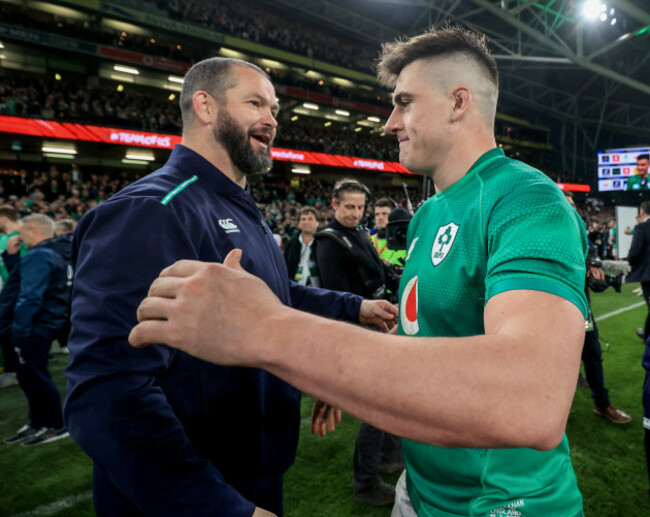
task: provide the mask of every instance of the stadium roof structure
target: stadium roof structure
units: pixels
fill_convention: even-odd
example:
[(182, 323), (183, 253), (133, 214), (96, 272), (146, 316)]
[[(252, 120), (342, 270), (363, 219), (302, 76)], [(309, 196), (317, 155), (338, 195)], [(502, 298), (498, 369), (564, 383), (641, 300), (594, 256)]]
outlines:
[(372, 45), (420, 33), (432, 26), (441, 26), (448, 21), (486, 34), (500, 70), (502, 100), (522, 111), (535, 121), (555, 119), (561, 153), (561, 168), (575, 172), (579, 161), (581, 170), (593, 159), (595, 150), (620, 145), (649, 143), (650, 139), (650, 14), (647, 0), (600, 0), (595, 19), (589, 21), (583, 14), (584, 0), (272, 0), (273, 6), (306, 16), (331, 29), (353, 35)]

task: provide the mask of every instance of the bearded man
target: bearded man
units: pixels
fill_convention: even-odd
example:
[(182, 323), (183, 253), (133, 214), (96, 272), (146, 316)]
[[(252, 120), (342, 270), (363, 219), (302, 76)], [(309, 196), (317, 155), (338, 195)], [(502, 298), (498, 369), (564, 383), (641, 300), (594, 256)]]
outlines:
[[(136, 309), (161, 269), (182, 258), (220, 263), (234, 247), (247, 251), (243, 267), (259, 278), (287, 305), (333, 318), (376, 323), (394, 320), (398, 311), (386, 302), (362, 301), (360, 297), (301, 286), (289, 281), (283, 256), (249, 192), (246, 176), (267, 171), (271, 166), (270, 147), (276, 132), (278, 105), (273, 84), (261, 69), (243, 61), (216, 57), (195, 64), (186, 75), (179, 102), (184, 123), (182, 144), (175, 147), (165, 166), (128, 187), (87, 214), (79, 223), (72, 254), (76, 273), (73, 292), (67, 398), (64, 413), (70, 434), (94, 461), (94, 504), (98, 516), (164, 515), (259, 516), (282, 515), (282, 476), (294, 460), (299, 428), (299, 391), (262, 369), (217, 367), (160, 344), (140, 352), (129, 346), (127, 338), (136, 321)], [(214, 335), (215, 346), (221, 337)]]

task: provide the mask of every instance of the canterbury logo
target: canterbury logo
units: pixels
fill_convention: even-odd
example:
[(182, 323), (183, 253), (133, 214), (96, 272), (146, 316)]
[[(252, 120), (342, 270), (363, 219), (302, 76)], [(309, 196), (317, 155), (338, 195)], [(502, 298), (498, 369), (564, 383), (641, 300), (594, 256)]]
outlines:
[(232, 219), (228, 218), (229, 219), (222, 219), (218, 221), (218, 224), (228, 233), (240, 232), (240, 231), (235, 223), (233, 223)]

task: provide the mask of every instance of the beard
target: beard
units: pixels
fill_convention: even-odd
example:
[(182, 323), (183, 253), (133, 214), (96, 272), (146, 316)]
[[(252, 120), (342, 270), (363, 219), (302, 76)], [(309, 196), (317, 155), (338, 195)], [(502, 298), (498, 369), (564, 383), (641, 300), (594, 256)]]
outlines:
[(253, 129), (247, 132), (223, 107), (218, 114), (216, 127), (214, 130), (214, 136), (215, 140), (223, 145), (235, 167), (246, 176), (261, 173), (265, 173), (271, 169), (273, 163), (270, 154), (270, 141), (267, 148), (256, 152), (251, 145), (250, 140)]

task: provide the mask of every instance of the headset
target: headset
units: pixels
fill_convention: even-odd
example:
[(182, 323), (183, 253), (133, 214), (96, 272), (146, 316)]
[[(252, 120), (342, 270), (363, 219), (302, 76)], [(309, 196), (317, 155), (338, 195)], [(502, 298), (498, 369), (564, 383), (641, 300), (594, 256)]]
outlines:
[(342, 181), (335, 186), (332, 192), (333, 198), (338, 198), (338, 193), (343, 190), (347, 190), (362, 191), (366, 196), (367, 203), (371, 197), (371, 193), (369, 189), (365, 185), (360, 182), (356, 180), (346, 180)]
[(363, 184), (356, 180), (352, 179), (339, 182), (341, 183), (336, 184), (332, 192), (333, 199), (338, 199), (338, 193), (343, 190), (360, 191), (365, 194), (365, 201), (363, 213), (360, 223), (363, 228), (366, 222), (366, 214), (368, 206), (370, 202), (371, 197), (371, 193), (369, 189)]

